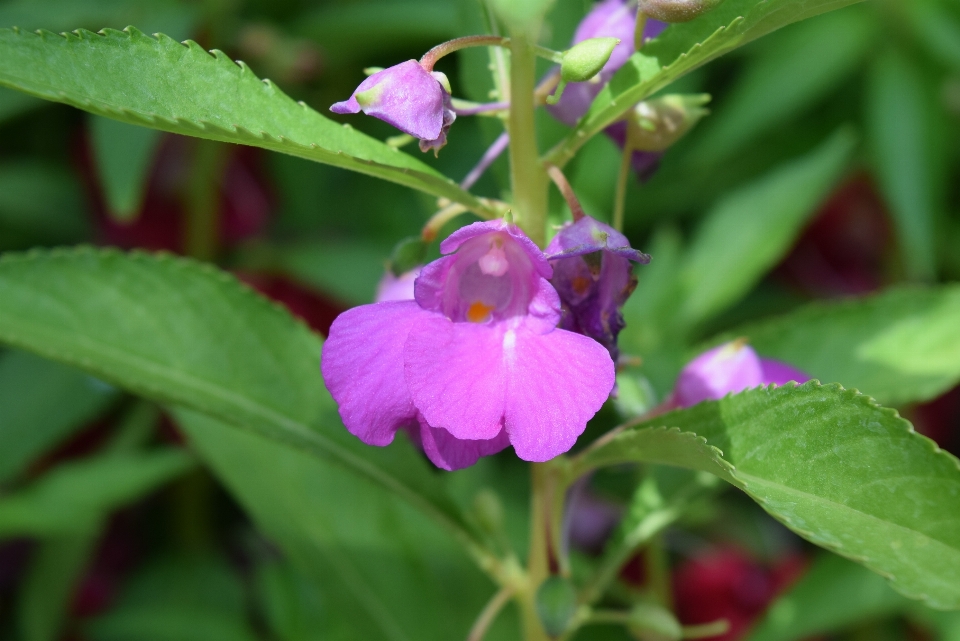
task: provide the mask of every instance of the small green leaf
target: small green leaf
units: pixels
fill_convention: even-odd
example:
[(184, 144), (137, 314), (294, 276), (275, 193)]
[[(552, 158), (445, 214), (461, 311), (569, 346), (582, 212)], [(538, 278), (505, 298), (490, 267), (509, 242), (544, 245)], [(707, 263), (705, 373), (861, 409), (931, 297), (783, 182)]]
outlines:
[(342, 427), (318, 369), (322, 340), (283, 309), (254, 293), (231, 275), (204, 264), (165, 255), (84, 249), (4, 255), (0, 260), (0, 339), (83, 369), (147, 398), (189, 407), (266, 436), (296, 445), (323, 459), (364, 476), (404, 498), (467, 541), (472, 540), (460, 513), (422, 459), (412, 452), (404, 455), (393, 448), (366, 447)]
[(680, 318), (688, 326), (701, 322), (741, 298), (775, 265), (790, 248), (806, 221), (845, 172), (855, 144), (855, 138), (849, 130), (841, 129), (814, 151), (775, 170), (724, 198), (708, 215), (693, 239), (682, 275), (686, 292)]
[(162, 32), (179, 39), (190, 37), (199, 13), (191, 4), (174, 0), (150, 0), (146, 2), (126, 0), (44, 0), (40, 2), (33, 0), (9, 0), (0, 5), (0, 27), (18, 27), (25, 30), (43, 29), (58, 32), (80, 28), (97, 29), (108, 27), (120, 29), (134, 23), (147, 33)]
[(122, 221), (132, 221), (139, 211), (147, 184), (153, 158), (160, 141), (160, 131), (136, 126), (116, 120), (94, 116), (91, 120), (93, 154), (109, 212), (116, 219)]
[(122, 32), (108, 29), (98, 34), (82, 30), (60, 36), (48, 32), (28, 33), (15, 29), (0, 29), (0, 84), (49, 100), (66, 103), (89, 112), (136, 125), (218, 141), (252, 145), (372, 175), (458, 202), (478, 213), (494, 215), (480, 201), (424, 163), (348, 127), (341, 126), (283, 94), (270, 80), (260, 81), (244, 63), (235, 63), (220, 51), (208, 52), (192, 41), (181, 44), (162, 34), (153, 39), (131, 27)]
[(790, 363), (822, 381), (837, 382), (870, 395), (885, 404), (895, 405), (931, 399), (956, 385), (960, 378), (960, 286), (943, 286), (935, 288), (907, 288), (890, 290), (862, 300), (814, 303), (782, 316), (742, 326), (727, 334), (724, 339), (744, 336), (760, 354)]
[(960, 461), (914, 431), (895, 411), (877, 406), (872, 399), (836, 385), (822, 386), (815, 381), (803, 385), (760, 388), (657, 417), (620, 433), (576, 458), (575, 469), (579, 474), (597, 466), (633, 461), (655, 462), (711, 471), (741, 488), (773, 516), (811, 542), (859, 562), (890, 580), (895, 590), (938, 609), (960, 609)]
[(147, 493), (189, 470), (195, 464), (193, 458), (182, 451), (170, 448), (163, 450), (136, 454), (128, 453), (64, 463), (26, 487), (0, 500), (0, 536), (58, 536), (86, 532), (93, 528), (113, 510)]
[(20, 351), (9, 351), (0, 355), (0, 482), (8, 481), (24, 471), (35, 459), (104, 412), (117, 397), (116, 389), (89, 376), (78, 370)]
[(935, 275), (935, 234), (940, 196), (936, 183), (936, 128), (934, 123), (933, 100), (922, 81), (923, 69), (904, 54), (895, 50), (888, 50), (874, 60), (869, 79), (866, 106), (866, 123), (874, 170), (895, 222), (904, 262), (910, 277), (920, 280), (931, 280)]
[(907, 609), (909, 602), (891, 588), (883, 578), (857, 564), (832, 554), (822, 553), (801, 579), (775, 601), (753, 630), (746, 641), (793, 641), (835, 632), (862, 622), (890, 615)]
[(670, 25), (658, 38), (647, 44), (624, 65), (593, 102), (588, 112), (571, 132), (546, 155), (545, 160), (562, 167), (585, 142), (621, 117), (633, 106), (683, 75), (732, 50), (783, 26), (861, 1), (857, 0), (726, 0), (720, 7), (686, 23)]

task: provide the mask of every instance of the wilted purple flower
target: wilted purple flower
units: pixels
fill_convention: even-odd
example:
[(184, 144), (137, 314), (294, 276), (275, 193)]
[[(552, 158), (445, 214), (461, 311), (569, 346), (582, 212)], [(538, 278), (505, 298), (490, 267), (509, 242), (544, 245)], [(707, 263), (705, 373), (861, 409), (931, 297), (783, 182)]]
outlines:
[(422, 265), (404, 273), (399, 276), (395, 276), (392, 271), (388, 269), (381, 279), (378, 284), (374, 302), (378, 302), (409, 300), (414, 300), (414, 284), (422, 269)]
[(645, 264), (651, 260), (649, 256), (630, 247), (628, 239), (611, 227), (589, 216), (585, 216), (574, 223), (567, 223), (554, 237), (546, 251), (554, 272), (551, 281), (559, 294), (564, 311), (560, 327), (589, 336), (607, 348), (614, 360), (618, 357), (617, 336), (624, 326), (621, 309), (636, 286), (636, 279), (632, 272), (632, 261)]
[(770, 359), (761, 359), (752, 348), (742, 341), (732, 341), (707, 351), (697, 357), (685, 366), (679, 376), (674, 389), (672, 400), (678, 407), (689, 407), (703, 401), (720, 399), (728, 394), (767, 384), (782, 385), (790, 381), (801, 383), (810, 379), (806, 374), (784, 363)]
[(452, 109), (448, 83), (443, 73), (427, 71), (416, 60), (410, 60), (385, 69), (370, 76), (359, 85), (348, 100), (336, 103), (329, 108), (335, 113), (342, 114), (362, 112), (386, 122), (406, 133), (419, 139), (422, 151), (441, 148), (446, 142), (447, 131), (455, 119), (455, 114)]
[(512, 445), (520, 459), (545, 462), (569, 449), (610, 393), (614, 383), (614, 365), (604, 348), (589, 338), (556, 328), (561, 315), (558, 295), (546, 279), (553, 273), (543, 253), (513, 224), (499, 221), (475, 223), (456, 231), (439, 247), (445, 256), (425, 266), (415, 285), (415, 301), (384, 302), (352, 308), (336, 319), (322, 351), (321, 372), (347, 429), (368, 445), (389, 445), (398, 429), (411, 431), (435, 464), (448, 470), (471, 465), (479, 457)]

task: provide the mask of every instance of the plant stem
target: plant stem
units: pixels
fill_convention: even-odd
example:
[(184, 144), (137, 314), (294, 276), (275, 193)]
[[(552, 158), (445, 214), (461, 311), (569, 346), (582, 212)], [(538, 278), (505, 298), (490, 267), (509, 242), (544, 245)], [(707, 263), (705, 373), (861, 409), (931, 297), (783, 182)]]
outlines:
[(494, 595), (481, 612), (468, 634), (467, 641), (481, 641), (499, 612), (514, 594), (514, 588), (511, 586), (505, 586), (496, 593)]
[(509, 39), (499, 36), (489, 35), (475, 35), (458, 38), (444, 42), (434, 47), (424, 54), (419, 61), (421, 66), (428, 71), (432, 71), (434, 66), (439, 59), (451, 53), (465, 48), (483, 46), (507, 46), (509, 43)]
[(497, 138), (483, 155), (478, 163), (467, 175), (460, 184), (461, 188), (468, 190), (471, 188), (489, 167), (503, 152), (507, 147), (510, 141), (508, 133), (504, 132)]
[(511, 39), (511, 105), (509, 117), (510, 153), (513, 198), (516, 208), (514, 215), (520, 226), (533, 241), (542, 248), (545, 244), (548, 202), (546, 176), (539, 159), (536, 139), (534, 103), (535, 75), (535, 57), (526, 33), (516, 32)]
[(673, 611), (673, 601), (669, 563), (663, 543), (663, 537), (661, 532), (651, 538), (644, 552), (644, 558), (648, 582), (652, 592), (663, 607)]
[(209, 262), (215, 258), (219, 247), (220, 217), (218, 197), (221, 177), (226, 159), (226, 146), (221, 143), (199, 140), (195, 149), (191, 176), (187, 186), (184, 252), (188, 256)]
[(613, 215), (613, 228), (622, 232), (624, 219), (625, 200), (631, 165), (633, 151), (631, 147), (628, 134), (623, 148), (616, 186), (615, 199), (615, 203)]
[(528, 557), (527, 579), (525, 588), (518, 596), (522, 616), (525, 641), (546, 641), (548, 638), (540, 621), (536, 608), (536, 592), (540, 585), (549, 575), (548, 541), (549, 531), (548, 512), (549, 490), (548, 486), (549, 470), (546, 463), (531, 463), (531, 498), (530, 537)]
[(547, 165), (547, 172), (550, 177), (566, 201), (570, 209), (573, 220), (578, 221), (584, 217), (585, 213), (572, 187), (561, 170), (557, 167), (553, 165)]

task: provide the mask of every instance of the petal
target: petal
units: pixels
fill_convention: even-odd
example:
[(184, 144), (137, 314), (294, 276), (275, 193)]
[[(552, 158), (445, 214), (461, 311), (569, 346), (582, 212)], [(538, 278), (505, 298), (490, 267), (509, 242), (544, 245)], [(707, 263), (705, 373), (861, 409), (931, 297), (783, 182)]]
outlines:
[[(376, 117), (417, 138), (430, 140), (438, 138), (442, 130), (444, 109), (444, 92), (439, 82), (413, 59), (372, 74), (358, 86), (350, 100), (357, 102), (365, 114)], [(358, 94), (374, 91), (367, 102), (357, 99)]]
[(409, 331), (429, 312), (424, 312), (414, 301), (401, 301), (359, 306), (341, 314), (332, 324), (329, 336), (322, 349), (321, 370), (326, 386), (339, 407), (340, 416), (348, 430), (367, 444), (382, 446), (391, 443), (397, 429), (416, 421), (416, 412), (403, 377), (403, 345)]
[(781, 386), (789, 382), (803, 383), (809, 381), (810, 377), (804, 372), (788, 364), (772, 359), (761, 358), (760, 361), (762, 372), (763, 383)]
[(380, 302), (410, 300), (414, 300), (414, 284), (422, 269), (422, 266), (418, 266), (396, 277), (388, 268), (378, 284), (374, 302)]
[(681, 407), (689, 407), (705, 400), (717, 400), (731, 393), (735, 393), (764, 384), (760, 361), (755, 351), (747, 345), (731, 342), (719, 346), (701, 354), (683, 368), (675, 385), (674, 398)]
[(485, 440), (495, 438), (501, 430), (504, 410), (503, 346), (505, 323), (479, 324), (463, 322), (455, 323), (440, 315), (430, 313), (409, 332), (403, 351), (404, 376), (415, 406), (430, 425), (444, 428), (456, 438)]
[(552, 331), (560, 321), (561, 313), (560, 295), (550, 282), (541, 277), (538, 282), (538, 288), (528, 307), (528, 315), (524, 320), (524, 325), (534, 333), (542, 334)]
[(348, 100), (335, 103), (330, 107), (330, 111), (339, 114), (355, 114), (360, 112), (361, 108), (355, 97), (352, 95)]
[(506, 380), (506, 400), (505, 427), (518, 456), (527, 461), (545, 461), (569, 450), (586, 427), (586, 423), (598, 411), (610, 394), (615, 380), (615, 367), (607, 350), (594, 340), (568, 331), (558, 330), (539, 335), (521, 328), (508, 332), (504, 338), (504, 373)]
[(419, 436), (419, 441), (426, 455), (437, 467), (450, 471), (466, 468), (475, 464), (480, 457), (494, 454), (504, 449), (510, 445), (507, 433), (503, 429), (494, 439), (484, 440), (467, 440), (454, 438), (448, 431), (441, 428), (435, 428), (421, 421)]
[(543, 253), (537, 245), (530, 240), (517, 225), (501, 220), (475, 222), (459, 229), (446, 238), (440, 245), (441, 254), (449, 254), (454, 252), (467, 241), (481, 235), (493, 232), (506, 232), (516, 241), (527, 255), (537, 272), (544, 278), (551, 278), (552, 270)]
[(456, 261), (456, 256), (444, 256), (426, 265), (421, 271), (414, 284), (414, 292), (417, 303), (424, 309), (439, 312), (443, 311), (443, 298), (447, 276)]

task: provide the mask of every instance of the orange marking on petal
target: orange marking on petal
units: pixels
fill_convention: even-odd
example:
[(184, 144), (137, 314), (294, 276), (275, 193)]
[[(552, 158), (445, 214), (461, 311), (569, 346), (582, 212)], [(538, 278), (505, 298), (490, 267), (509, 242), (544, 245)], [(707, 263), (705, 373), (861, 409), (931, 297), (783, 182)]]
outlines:
[(572, 281), (571, 285), (575, 293), (582, 295), (586, 293), (589, 289), (592, 283), (592, 280), (586, 277), (575, 277)]
[(466, 316), (468, 321), (478, 323), (486, 321), (493, 310), (494, 306), (487, 305), (479, 301), (475, 301), (468, 308)]

